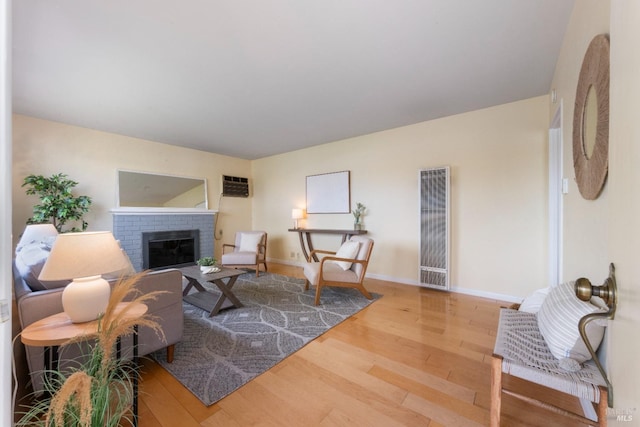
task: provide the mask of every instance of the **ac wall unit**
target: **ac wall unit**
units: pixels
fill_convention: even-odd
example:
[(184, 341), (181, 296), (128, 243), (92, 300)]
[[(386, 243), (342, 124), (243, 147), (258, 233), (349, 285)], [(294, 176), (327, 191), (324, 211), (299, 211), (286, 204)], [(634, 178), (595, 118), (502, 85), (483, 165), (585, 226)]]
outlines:
[(222, 175), (222, 195), (226, 197), (249, 197), (249, 182), (248, 178), (230, 176), (226, 175)]

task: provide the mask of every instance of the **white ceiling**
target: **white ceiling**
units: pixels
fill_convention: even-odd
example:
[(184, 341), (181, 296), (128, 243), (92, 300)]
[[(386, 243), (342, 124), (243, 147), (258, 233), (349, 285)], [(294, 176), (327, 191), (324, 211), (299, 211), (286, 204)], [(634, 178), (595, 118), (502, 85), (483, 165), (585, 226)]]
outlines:
[(84, 0), (20, 0), (13, 2), (13, 107), (15, 113), (247, 159), (255, 159), (337, 140), (532, 97), (547, 94), (574, 0)]

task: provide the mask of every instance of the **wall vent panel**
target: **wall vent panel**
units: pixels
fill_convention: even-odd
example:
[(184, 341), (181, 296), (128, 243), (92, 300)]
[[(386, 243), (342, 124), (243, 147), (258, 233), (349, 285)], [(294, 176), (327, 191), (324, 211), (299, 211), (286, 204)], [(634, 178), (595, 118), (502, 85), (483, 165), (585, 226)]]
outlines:
[(440, 167), (420, 170), (420, 269), (419, 273), (420, 283), (432, 288), (448, 290), (450, 285), (449, 257), (450, 247), (449, 237), (450, 233), (450, 206), (450, 176), (449, 167)]

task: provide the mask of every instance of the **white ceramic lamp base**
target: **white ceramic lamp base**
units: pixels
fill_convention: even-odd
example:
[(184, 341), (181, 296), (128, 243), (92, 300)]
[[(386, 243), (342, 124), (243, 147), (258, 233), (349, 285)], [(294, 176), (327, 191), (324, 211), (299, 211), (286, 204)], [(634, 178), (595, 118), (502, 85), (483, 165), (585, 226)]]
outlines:
[(96, 320), (100, 315), (104, 313), (109, 301), (111, 289), (109, 283), (100, 276), (92, 276), (76, 279), (65, 287), (62, 296), (62, 303), (64, 311), (73, 323), (81, 323)]

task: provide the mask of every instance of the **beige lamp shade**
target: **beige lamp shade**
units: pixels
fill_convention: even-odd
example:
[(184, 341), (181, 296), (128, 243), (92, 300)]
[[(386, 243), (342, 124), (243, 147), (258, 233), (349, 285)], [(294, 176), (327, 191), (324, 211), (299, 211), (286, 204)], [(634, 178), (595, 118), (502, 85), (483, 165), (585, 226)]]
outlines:
[(304, 218), (304, 214), (303, 210), (298, 208), (293, 208), (291, 216), (293, 220), (294, 218), (294, 229), (298, 229), (298, 220)]
[(73, 279), (73, 282), (66, 286), (62, 296), (62, 302), (64, 310), (74, 324), (95, 320), (105, 311), (110, 295), (110, 287), (107, 281), (102, 278), (102, 274), (113, 273), (126, 270), (130, 264), (111, 232), (98, 232), (66, 233), (58, 235), (47, 260), (39, 276), (39, 280), (56, 280)]
[(49, 256), (39, 276), (39, 280), (64, 280), (99, 275), (121, 271), (129, 268), (129, 262), (111, 232), (107, 231), (94, 232), (64, 233), (58, 235), (52, 248)]

